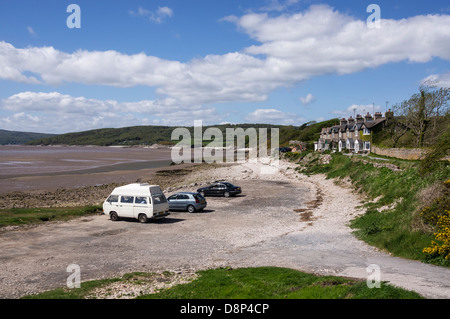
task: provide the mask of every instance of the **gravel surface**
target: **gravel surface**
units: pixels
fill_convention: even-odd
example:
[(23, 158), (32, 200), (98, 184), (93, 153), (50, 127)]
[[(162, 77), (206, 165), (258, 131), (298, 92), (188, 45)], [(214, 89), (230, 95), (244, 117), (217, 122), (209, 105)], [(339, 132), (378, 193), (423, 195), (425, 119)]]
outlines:
[[(243, 193), (237, 197), (223, 198), (207, 197), (208, 205), (204, 211), (195, 213), (173, 212), (166, 219), (145, 224), (127, 220), (113, 222), (103, 214), (60, 223), (51, 223), (25, 230), (6, 231), (0, 234), (0, 298), (14, 298), (58, 287), (64, 287), (69, 273), (65, 270), (70, 263), (80, 265), (82, 281), (120, 276), (125, 273), (139, 271), (160, 273), (166, 271), (177, 274), (194, 274), (196, 270), (220, 267), (282, 266), (320, 274), (329, 274), (366, 279), (368, 275), (367, 267), (372, 264), (380, 265), (382, 280), (407, 289), (414, 290), (429, 298), (450, 298), (450, 270), (390, 256), (371, 247), (355, 238), (348, 227), (349, 221), (363, 212), (358, 207), (363, 200), (348, 187), (337, 184), (319, 175), (309, 177), (299, 174), (292, 168), (293, 164), (281, 162), (279, 168), (255, 163), (232, 164), (192, 172), (178, 177), (177, 187), (166, 188), (166, 196), (178, 190), (195, 190), (201, 185), (213, 180), (226, 179), (243, 188)], [(127, 288), (118, 286), (113, 298), (128, 295)]]

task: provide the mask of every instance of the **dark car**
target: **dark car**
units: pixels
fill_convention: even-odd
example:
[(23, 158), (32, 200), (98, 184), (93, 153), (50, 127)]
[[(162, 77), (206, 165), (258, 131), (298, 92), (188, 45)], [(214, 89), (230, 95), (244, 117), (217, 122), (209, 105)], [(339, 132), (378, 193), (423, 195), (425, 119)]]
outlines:
[(279, 147), (279, 152), (283, 152), (283, 153), (287, 152), (291, 152), (293, 150), (289, 147), (281, 147), (280, 149)]
[(200, 188), (196, 191), (198, 192), (204, 196), (223, 196), (225, 197), (234, 196), (241, 193), (242, 192), (241, 187), (237, 186), (234, 185), (228, 182), (218, 182), (208, 186)]
[(167, 200), (169, 204), (169, 210), (180, 210), (187, 211), (192, 213), (198, 210), (203, 210), (207, 205), (205, 198), (201, 194), (193, 192), (179, 192), (168, 197)]

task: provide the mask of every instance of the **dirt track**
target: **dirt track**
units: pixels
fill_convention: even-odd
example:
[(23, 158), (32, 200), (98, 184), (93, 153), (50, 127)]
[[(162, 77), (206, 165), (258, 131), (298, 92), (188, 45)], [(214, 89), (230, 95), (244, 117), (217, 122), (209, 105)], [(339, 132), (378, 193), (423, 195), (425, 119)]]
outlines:
[[(360, 203), (359, 198), (348, 189), (340, 187), (320, 176), (306, 177), (298, 175), (284, 164), (280, 172), (261, 174), (259, 164), (246, 164), (214, 169), (185, 180), (186, 183), (223, 178), (231, 180), (244, 189), (243, 195), (233, 198), (207, 198), (209, 207), (202, 213), (172, 212), (168, 219), (144, 225), (134, 221), (111, 222), (104, 214), (63, 223), (48, 224), (27, 230), (11, 231), (0, 234), (1, 267), (0, 272), (0, 298), (12, 298), (52, 288), (65, 286), (68, 275), (65, 268), (72, 263), (80, 266), (82, 281), (98, 278), (112, 277), (126, 272), (167, 270), (182, 272), (187, 272), (214, 267), (227, 266), (237, 267), (266, 265), (288, 267), (320, 274), (332, 274), (366, 279), (368, 275), (366, 269), (371, 264), (380, 265), (382, 280), (415, 291), (432, 298), (450, 298), (450, 270), (392, 257), (373, 248), (354, 238), (347, 225), (360, 211), (356, 208)], [(197, 186), (185, 186), (183, 190), (192, 190)]]

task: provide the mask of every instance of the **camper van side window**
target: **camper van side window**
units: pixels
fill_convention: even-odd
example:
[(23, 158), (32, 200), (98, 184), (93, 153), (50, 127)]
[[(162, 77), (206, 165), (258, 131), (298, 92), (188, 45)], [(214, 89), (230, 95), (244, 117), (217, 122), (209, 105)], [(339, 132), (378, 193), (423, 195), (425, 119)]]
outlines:
[(121, 203), (133, 203), (134, 197), (132, 196), (121, 196)]
[(118, 202), (118, 196), (116, 195), (110, 195), (107, 200), (109, 202)]
[(135, 204), (148, 204), (147, 201), (147, 197), (136, 197), (135, 200)]

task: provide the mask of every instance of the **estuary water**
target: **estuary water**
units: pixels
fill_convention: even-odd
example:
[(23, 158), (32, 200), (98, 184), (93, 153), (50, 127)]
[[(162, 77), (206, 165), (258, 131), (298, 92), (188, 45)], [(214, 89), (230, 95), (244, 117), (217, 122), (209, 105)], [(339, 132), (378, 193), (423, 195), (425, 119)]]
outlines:
[[(108, 147), (86, 146), (15, 146), (0, 146), (0, 192), (36, 189), (45, 189), (49, 186), (69, 187), (79, 187), (93, 184), (95, 185), (110, 182), (116, 177), (132, 174), (134, 172), (168, 166), (171, 164), (171, 149), (165, 149), (138, 147)], [(42, 180), (42, 186), (38, 182)]]

